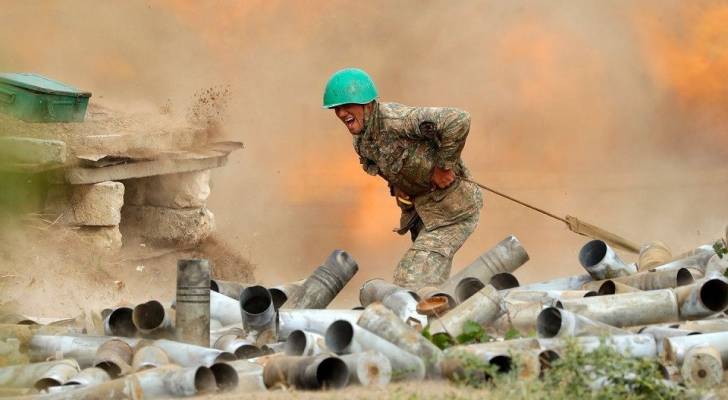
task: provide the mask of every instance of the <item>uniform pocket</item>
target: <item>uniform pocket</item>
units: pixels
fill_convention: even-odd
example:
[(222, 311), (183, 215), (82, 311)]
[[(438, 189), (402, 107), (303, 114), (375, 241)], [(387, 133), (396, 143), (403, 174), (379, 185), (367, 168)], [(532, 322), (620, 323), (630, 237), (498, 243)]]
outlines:
[(380, 168), (384, 174), (388, 181), (392, 182), (396, 181), (399, 174), (402, 169), (406, 155), (405, 149), (403, 145), (396, 143), (380, 149), (381, 164)]
[(441, 226), (449, 225), (468, 217), (479, 210), (482, 205), (482, 198), (479, 190), (476, 186), (469, 182), (458, 180), (448, 188), (417, 197), (415, 200), (415, 207), (422, 220), (427, 230), (431, 230)]
[(432, 168), (434, 164), (432, 152), (426, 143), (408, 142), (397, 160), (392, 163), (392, 178), (390, 182), (396, 186), (402, 191), (413, 197), (430, 191), (430, 179)]
[(431, 184), (431, 177), (434, 166), (435, 150), (431, 143), (423, 141), (412, 141), (409, 145), (409, 149), (404, 155), (403, 159), (404, 163), (401, 173), (402, 178), (408, 182), (408, 185), (417, 189), (419, 193), (429, 191)]

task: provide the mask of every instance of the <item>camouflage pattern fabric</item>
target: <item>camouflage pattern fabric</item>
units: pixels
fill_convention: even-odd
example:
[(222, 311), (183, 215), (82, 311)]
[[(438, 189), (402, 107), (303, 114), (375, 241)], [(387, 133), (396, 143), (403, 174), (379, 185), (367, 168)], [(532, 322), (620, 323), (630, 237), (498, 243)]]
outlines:
[(467, 112), (453, 108), (411, 107), (395, 103), (375, 103), (375, 108), (367, 118), (364, 132), (354, 136), (354, 148), (359, 156), (363, 168), (368, 174), (381, 176), (389, 183), (415, 200), (415, 208), (426, 229), (430, 230), (455, 223), (471, 216), (483, 205), (479, 189), (475, 185), (458, 182), (444, 189), (433, 188), (430, 180), (434, 166), (453, 170), (457, 176), (469, 177), (460, 157), (470, 126), (470, 117)]
[(416, 290), (426, 286), (439, 286), (447, 280), (451, 269), (453, 256), (475, 229), (479, 218), (479, 211), (475, 214), (459, 222), (447, 226), (439, 227), (430, 231), (424, 230), (419, 233), (413, 243), (399, 263), (394, 272), (394, 283), (405, 288)]
[(448, 187), (443, 189), (435, 188), (430, 181), (435, 166), (445, 169), (452, 169), (457, 177), (470, 177), (460, 158), (470, 127), (470, 117), (467, 112), (453, 108), (421, 107), (411, 107), (395, 103), (376, 103), (373, 112), (366, 116), (365, 130), (354, 138), (354, 146), (364, 170), (371, 175), (379, 175), (387, 181), (391, 189), (396, 188), (413, 200), (413, 206), (401, 208), (403, 213), (397, 233), (404, 234), (410, 230), (413, 240), (413, 246), (405, 255), (395, 273), (395, 282), (413, 288), (442, 282), (448, 277), (453, 256), (476, 227), (482, 202), (482, 194), (476, 185), (458, 179)]

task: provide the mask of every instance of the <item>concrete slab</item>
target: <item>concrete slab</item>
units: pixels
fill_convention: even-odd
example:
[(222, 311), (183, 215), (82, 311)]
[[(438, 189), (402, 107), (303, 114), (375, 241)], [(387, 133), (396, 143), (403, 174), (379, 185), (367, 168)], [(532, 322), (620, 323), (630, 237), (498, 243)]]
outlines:
[(221, 167), (227, 163), (228, 155), (214, 150), (198, 153), (186, 152), (175, 158), (171, 157), (148, 161), (143, 161), (110, 166), (102, 168), (91, 168), (77, 167), (67, 169), (65, 174), (66, 182), (73, 184), (89, 184), (112, 180), (115, 181), (159, 175), (198, 171)]

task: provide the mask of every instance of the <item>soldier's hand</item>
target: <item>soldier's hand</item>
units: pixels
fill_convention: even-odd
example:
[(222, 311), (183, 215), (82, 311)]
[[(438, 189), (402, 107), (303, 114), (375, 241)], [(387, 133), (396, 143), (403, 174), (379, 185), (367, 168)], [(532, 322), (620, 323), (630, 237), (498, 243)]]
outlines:
[(441, 189), (448, 187), (455, 179), (455, 175), (453, 171), (449, 169), (440, 169), (439, 167), (435, 166), (432, 174), (431, 181), (435, 186)]

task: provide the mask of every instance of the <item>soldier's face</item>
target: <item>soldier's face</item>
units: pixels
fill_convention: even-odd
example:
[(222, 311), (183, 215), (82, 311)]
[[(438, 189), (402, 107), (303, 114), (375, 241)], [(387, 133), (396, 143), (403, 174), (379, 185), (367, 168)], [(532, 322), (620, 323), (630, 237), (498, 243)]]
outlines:
[(351, 134), (356, 135), (360, 134), (364, 128), (365, 112), (365, 107), (370, 105), (352, 104), (345, 104), (340, 106), (334, 107), (334, 111), (337, 117), (344, 123)]

